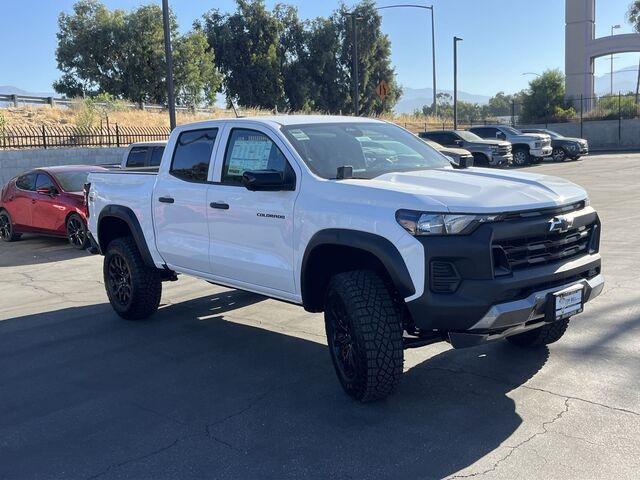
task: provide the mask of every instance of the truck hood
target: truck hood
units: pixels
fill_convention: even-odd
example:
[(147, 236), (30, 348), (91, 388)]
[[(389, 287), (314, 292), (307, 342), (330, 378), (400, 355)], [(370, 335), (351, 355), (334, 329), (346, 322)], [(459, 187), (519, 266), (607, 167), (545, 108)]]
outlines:
[[(487, 213), (510, 212), (551, 207), (573, 203), (586, 199), (587, 195), (584, 189), (566, 180), (552, 176), (515, 172), (502, 172), (490, 169), (472, 168), (461, 170), (444, 168), (429, 170), (385, 174), (370, 180), (350, 180), (370, 187), (396, 191), (412, 195), (416, 201), (416, 208), (432, 208), (436, 211), (445, 211), (463, 213)], [(405, 206), (398, 208), (415, 208)]]
[(529, 133), (524, 134), (511, 137), (510, 140), (511, 142), (518, 141), (532, 141), (550, 140), (551, 138), (548, 134)]
[(505, 146), (507, 147), (511, 145), (511, 143), (507, 141), (499, 140), (475, 140), (473, 141), (465, 141), (465, 146), (467, 147), (498, 146)]

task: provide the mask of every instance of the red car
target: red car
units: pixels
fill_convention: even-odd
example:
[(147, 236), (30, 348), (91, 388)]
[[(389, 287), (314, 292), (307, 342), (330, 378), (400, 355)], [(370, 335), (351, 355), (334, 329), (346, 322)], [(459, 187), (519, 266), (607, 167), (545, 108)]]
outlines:
[(87, 246), (86, 224), (87, 212), (83, 191), (89, 173), (107, 170), (103, 167), (75, 165), (71, 166), (50, 167), (34, 169), (10, 180), (3, 188), (0, 197), (0, 238), (7, 243), (19, 239), (23, 233), (36, 233), (55, 236), (66, 237), (74, 248), (83, 249)]

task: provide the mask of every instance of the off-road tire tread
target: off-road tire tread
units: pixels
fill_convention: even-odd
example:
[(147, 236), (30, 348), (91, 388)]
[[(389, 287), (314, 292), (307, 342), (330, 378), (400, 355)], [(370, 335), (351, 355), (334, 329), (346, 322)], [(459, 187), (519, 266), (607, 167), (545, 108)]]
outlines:
[[(142, 320), (148, 318), (156, 312), (160, 303), (162, 291), (162, 284), (160, 275), (157, 269), (147, 266), (144, 262), (136, 244), (132, 237), (122, 237), (114, 240), (108, 245), (104, 263), (103, 271), (105, 286), (110, 301), (114, 309), (119, 316), (128, 320)], [(110, 293), (107, 287), (108, 277), (107, 268), (109, 253), (112, 249), (117, 249), (126, 257), (130, 270), (133, 285), (132, 290), (133, 301), (127, 310), (118, 307), (117, 303), (111, 301)]]
[(556, 321), (530, 331), (507, 337), (508, 342), (521, 347), (534, 348), (540, 348), (558, 341), (565, 333), (569, 325), (569, 319)]
[(348, 393), (361, 402), (368, 402), (381, 399), (391, 394), (397, 387), (403, 372), (403, 327), (399, 310), (383, 280), (374, 271), (358, 270), (335, 275), (330, 282), (329, 289), (334, 289), (343, 300), (352, 323), (355, 335), (359, 342), (361, 355), (365, 357), (364, 362), (367, 366), (367, 371), (363, 376), (365, 380), (357, 391)]

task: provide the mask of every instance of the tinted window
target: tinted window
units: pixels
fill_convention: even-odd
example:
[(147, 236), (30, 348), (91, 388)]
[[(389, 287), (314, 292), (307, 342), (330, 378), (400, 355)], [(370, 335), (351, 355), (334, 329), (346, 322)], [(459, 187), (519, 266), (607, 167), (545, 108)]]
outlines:
[(150, 162), (149, 166), (153, 166), (156, 167), (160, 165), (162, 157), (164, 151), (164, 147), (154, 147), (152, 151)]
[(148, 151), (148, 147), (135, 147), (131, 149), (128, 157), (126, 166), (130, 168), (145, 167), (146, 161)]
[(54, 185), (51, 179), (48, 175), (40, 173), (37, 177), (36, 184), (36, 189), (45, 188), (50, 188), (54, 187)]
[(32, 191), (35, 190), (36, 174), (31, 172), (30, 174), (26, 174), (19, 177), (16, 182), (17, 187), (23, 190), (28, 190)]
[(496, 138), (496, 134), (498, 130), (494, 128), (486, 128), (482, 127), (484, 128), (475, 128), (471, 130), (472, 132), (481, 137), (487, 139), (491, 139)]
[(177, 141), (173, 156), (170, 172), (173, 176), (187, 181), (196, 182), (206, 182), (207, 180), (209, 166), (214, 144), (218, 129), (207, 129), (188, 131), (181, 133)]
[(231, 133), (225, 155), (221, 182), (229, 184), (241, 184), (242, 176), (245, 171), (273, 170), (284, 173), (287, 163), (286, 159), (280, 150), (269, 137), (258, 131), (243, 129), (234, 129)]
[(90, 172), (86, 171), (69, 171), (67, 172), (59, 172), (54, 175), (58, 183), (63, 190), (69, 192), (79, 192), (83, 191), (84, 184), (87, 182), (87, 178)]

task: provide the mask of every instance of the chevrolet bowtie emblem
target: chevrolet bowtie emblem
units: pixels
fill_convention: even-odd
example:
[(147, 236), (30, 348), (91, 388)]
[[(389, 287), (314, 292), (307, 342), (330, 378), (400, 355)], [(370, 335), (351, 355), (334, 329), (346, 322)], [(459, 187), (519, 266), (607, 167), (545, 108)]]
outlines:
[(559, 216), (552, 218), (549, 222), (549, 232), (558, 232), (562, 233), (566, 232), (573, 227), (573, 218), (569, 218), (565, 216)]

